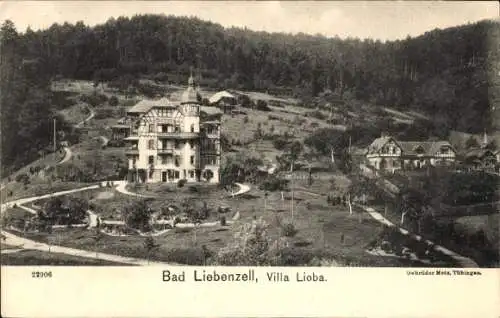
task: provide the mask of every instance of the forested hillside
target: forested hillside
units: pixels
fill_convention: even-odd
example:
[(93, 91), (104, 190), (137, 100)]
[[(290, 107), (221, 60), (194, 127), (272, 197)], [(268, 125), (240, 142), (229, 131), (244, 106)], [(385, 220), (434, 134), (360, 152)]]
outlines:
[(18, 35), (12, 22), (5, 22), (1, 27), (0, 59), (0, 102), (1, 110), (0, 114), (1, 148), (1, 171), (3, 176), (11, 169), (19, 167), (49, 151), (48, 147), (53, 141), (53, 119), (56, 118), (58, 132), (72, 133), (72, 129), (55, 111), (52, 94), (49, 89), (50, 85), (51, 65), (44, 62), (43, 58), (36, 53), (28, 51), (32, 41), (29, 37)]
[[(13, 25), (2, 30), (2, 158), (8, 151), (25, 151), (23, 143), (12, 139), (18, 128), (27, 129), (26, 135), (45, 130), (46, 121), (40, 120), (33, 122), (31, 117), (44, 112), (48, 118), (45, 93), (49, 79), (58, 76), (99, 81), (113, 80), (122, 77), (167, 75), (171, 83), (183, 79), (192, 66), (201, 71), (202, 85), (218, 88), (236, 88), (252, 90), (267, 90), (276, 93), (294, 95), (307, 102), (326, 89), (338, 92), (345, 100), (356, 99), (371, 103), (424, 112), (442, 120), (447, 127), (466, 132), (481, 132), (492, 127), (491, 104), (499, 97), (498, 88), (492, 86), (499, 71), (500, 23), (488, 21), (428, 32), (418, 37), (388, 42), (368, 40), (330, 38), (302, 34), (294, 35), (260, 32), (234, 28), (226, 29), (219, 25), (193, 18), (152, 15), (142, 15), (129, 18), (111, 19), (104, 24), (93, 27), (86, 26), (82, 23), (58, 25), (36, 32), (28, 29), (24, 34), (12, 35)], [(9, 44), (12, 36), (17, 37), (16, 44)]]

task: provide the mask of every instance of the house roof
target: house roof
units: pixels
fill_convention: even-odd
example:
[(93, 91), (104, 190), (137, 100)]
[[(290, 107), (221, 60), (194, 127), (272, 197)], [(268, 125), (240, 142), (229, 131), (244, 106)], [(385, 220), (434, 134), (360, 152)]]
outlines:
[(377, 152), (386, 144), (391, 140), (392, 140), (397, 143), (392, 137), (388, 136), (383, 136), (385, 137), (380, 137), (375, 139), (370, 145), (368, 148), (368, 153), (373, 153)]
[(473, 158), (471, 157), (483, 158), (489, 154), (491, 156), (495, 156), (494, 152), (488, 149), (478, 148), (474, 149), (472, 149), (466, 152), (465, 155), (466, 158)]
[(158, 100), (144, 99), (139, 102), (130, 108), (127, 112), (130, 113), (145, 113), (147, 112), (154, 107), (169, 108), (175, 108), (175, 107), (168, 98), (164, 97)]
[[(413, 155), (424, 154), (431, 155), (436, 153), (443, 147), (448, 147), (456, 151), (451, 144), (447, 141), (397, 141), (393, 138), (389, 136), (383, 136), (385, 137), (380, 137), (374, 140), (368, 148), (368, 153), (375, 153), (379, 151), (382, 147), (390, 141), (394, 141), (401, 149), (404, 155)], [(420, 154), (417, 150), (421, 147), (422, 151)]]
[(215, 107), (207, 106), (200, 106), (200, 111), (203, 112), (204, 112), (209, 115), (213, 115), (222, 114), (222, 112), (219, 108)]
[(208, 99), (211, 105), (212, 104), (219, 102), (221, 99), (226, 98), (236, 98), (235, 96), (227, 91), (221, 91), (216, 93)]
[[(436, 153), (443, 147), (448, 147), (454, 150), (453, 146), (447, 141), (400, 141), (399, 144), (402, 148), (403, 153), (406, 155), (416, 155), (421, 154), (432, 155)], [(417, 151), (420, 147), (423, 151), (420, 153)]]
[(117, 124), (110, 127), (113, 129), (130, 129), (130, 126), (129, 125), (121, 124)]

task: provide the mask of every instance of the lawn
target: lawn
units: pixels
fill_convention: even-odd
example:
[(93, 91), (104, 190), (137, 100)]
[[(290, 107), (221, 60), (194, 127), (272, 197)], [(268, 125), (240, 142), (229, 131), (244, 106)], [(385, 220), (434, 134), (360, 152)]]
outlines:
[[(337, 206), (328, 206), (324, 196), (317, 196), (302, 192), (295, 192), (294, 213), (292, 221), (290, 194), (285, 192), (285, 200), (281, 200), (281, 193), (271, 191), (264, 202), (264, 192), (254, 188), (248, 193), (239, 197), (222, 199), (221, 195), (226, 193), (219, 190), (194, 194), (188, 187), (174, 193), (163, 185), (147, 188), (150, 193), (161, 194), (161, 199), (152, 200), (151, 204), (156, 210), (170, 202), (178, 202), (179, 197), (188, 198), (201, 202), (206, 200), (213, 211), (216, 206), (212, 203), (229, 205), (233, 211), (227, 216), (230, 220), (235, 212), (239, 212), (240, 218), (234, 225), (192, 229), (174, 229), (154, 239), (160, 248), (150, 257), (158, 261), (188, 264), (203, 264), (204, 259), (202, 245), (213, 253), (232, 242), (240, 224), (250, 222), (255, 218), (262, 217), (269, 226), (268, 235), (272, 238), (278, 238), (281, 234), (280, 224), (293, 223), (298, 232), (295, 236), (288, 239), (289, 246), (297, 259), (310, 258), (315, 255), (334, 259), (343, 264), (351, 266), (417, 266), (422, 265), (408, 260), (370, 255), (366, 251), (366, 247), (380, 234), (381, 226), (368, 215), (363, 213), (360, 224), (357, 214), (350, 216), (346, 208)], [(39, 241), (56, 240), (55, 244), (77, 248), (126, 256), (143, 258), (147, 257), (144, 245), (145, 238), (137, 236), (121, 237), (105, 236), (97, 243), (93, 238), (94, 232), (82, 229), (55, 229), (52, 234), (40, 233), (16, 233)], [(75, 195), (89, 198), (98, 206), (97, 210), (104, 218), (117, 217), (117, 212), (128, 202), (135, 199), (115, 192), (112, 197), (110, 189), (101, 189), (83, 193)], [(217, 217), (216, 213), (212, 212), (212, 218)]]
[(47, 266), (122, 266), (123, 264), (103, 260), (80, 257), (57, 253), (50, 253), (42, 251), (25, 249), (21, 251), (6, 254), (2, 254), (0, 259), (2, 266), (8, 265), (34, 266), (32, 265), (41, 266), (49, 265)]

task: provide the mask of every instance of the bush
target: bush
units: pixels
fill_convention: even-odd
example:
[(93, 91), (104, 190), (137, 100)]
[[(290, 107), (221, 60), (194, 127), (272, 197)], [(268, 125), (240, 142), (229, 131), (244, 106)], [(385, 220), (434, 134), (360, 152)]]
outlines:
[(266, 191), (278, 191), (285, 190), (288, 184), (289, 180), (279, 178), (274, 176), (269, 176), (259, 187), (259, 189)]
[(298, 231), (293, 224), (289, 223), (284, 223), (286, 224), (282, 224), (281, 228), (281, 232), (283, 236), (290, 237), (292, 237), (296, 235)]
[(15, 181), (17, 182), (24, 183), (22, 184), (26, 185), (30, 183), (30, 179), (28, 175), (25, 173), (21, 173), (15, 177)]
[(226, 218), (225, 216), (221, 216), (220, 219), (220, 225), (222, 226), (226, 226)]
[(192, 229), (187, 227), (177, 228), (176, 226), (175, 231), (175, 233), (187, 233), (191, 231)]
[(199, 191), (198, 187), (197, 187), (193, 185), (192, 185), (188, 187), (189, 192), (194, 193), (198, 193)]
[(118, 106), (119, 102), (118, 98), (116, 96), (112, 96), (112, 98), (111, 96), (108, 102), (110, 106)]
[(180, 179), (177, 184), (178, 187), (180, 188), (184, 187), (185, 183), (186, 185), (187, 180), (185, 179)]
[(246, 115), (243, 119), (244, 124), (245, 123), (248, 123), (249, 121), (248, 115), (247, 117)]
[(257, 110), (266, 111), (271, 111), (271, 110), (268, 106), (266, 101), (262, 100), (258, 100), (256, 104), (256, 108)]
[(278, 150), (283, 150), (286, 146), (288, 143), (288, 141), (284, 138), (280, 137), (278, 138), (273, 140), (273, 146)]

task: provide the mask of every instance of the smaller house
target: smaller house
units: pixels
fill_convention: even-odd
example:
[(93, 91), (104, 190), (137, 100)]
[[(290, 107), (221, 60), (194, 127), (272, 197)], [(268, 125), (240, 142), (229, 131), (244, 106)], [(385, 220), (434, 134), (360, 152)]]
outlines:
[(399, 141), (392, 137), (383, 135), (373, 141), (371, 145), (367, 148), (366, 158), (369, 164), (378, 170), (385, 170), (394, 172), (396, 170), (421, 168), (430, 165), (434, 166), (441, 165), (448, 165), (455, 162), (456, 155), (456, 151), (452, 145), (447, 141)]
[(227, 91), (220, 91), (222, 92), (218, 92), (211, 97), (209, 99), (209, 104), (216, 107), (220, 108), (224, 113), (229, 113), (233, 110), (237, 103), (237, 97)]
[(495, 168), (498, 162), (497, 155), (492, 151), (488, 149), (482, 148), (473, 149), (469, 150), (465, 153), (463, 157), (464, 164), (468, 169), (472, 170), (476, 170), (495, 171)]

